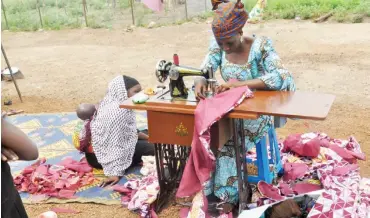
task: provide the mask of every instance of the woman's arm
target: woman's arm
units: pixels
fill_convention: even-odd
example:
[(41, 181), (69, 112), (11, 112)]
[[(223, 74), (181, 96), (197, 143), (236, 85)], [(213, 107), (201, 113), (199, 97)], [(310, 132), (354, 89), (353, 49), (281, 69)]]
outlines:
[(18, 156), (20, 160), (34, 160), (38, 158), (38, 150), (36, 144), (24, 133), (18, 128), (4, 119), (5, 118), (2, 118), (1, 123), (2, 127), (1, 129), (1, 133), (2, 147), (5, 147), (11, 150)]
[(262, 90), (267, 89), (267, 87), (265, 83), (260, 79), (251, 79), (253, 80), (239, 81), (235, 81), (230, 83), (230, 85), (226, 85), (227, 88), (236, 87), (244, 86), (248, 86), (249, 89)]
[(266, 74), (258, 78), (266, 85), (267, 90), (278, 90), (291, 91), (295, 91), (295, 86), (293, 78), (289, 71), (285, 68), (282, 62), (274, 48), (271, 40), (265, 37), (262, 42), (263, 43), (261, 53), (261, 57), (264, 69)]

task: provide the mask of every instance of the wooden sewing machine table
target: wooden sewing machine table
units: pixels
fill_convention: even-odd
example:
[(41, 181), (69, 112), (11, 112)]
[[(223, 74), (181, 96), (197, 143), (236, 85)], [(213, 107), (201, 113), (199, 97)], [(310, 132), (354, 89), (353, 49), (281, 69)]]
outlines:
[[(149, 141), (155, 145), (155, 154), (158, 177), (160, 188), (160, 192), (157, 199), (156, 210), (158, 212), (169, 202), (180, 182), (185, 165), (190, 152), (194, 127), (194, 113), (197, 103), (194, 99), (189, 101), (181, 100), (171, 100), (169, 92), (159, 92), (150, 98), (145, 104), (134, 104), (131, 97), (121, 104), (119, 108), (147, 111), (149, 139)], [(256, 91), (253, 98), (244, 100), (241, 104), (211, 127), (211, 148), (215, 155), (220, 148), (233, 136), (235, 145), (239, 192), (239, 211), (245, 210), (248, 200), (248, 183), (247, 178), (248, 173), (246, 167), (245, 158), (241, 158), (241, 154), (245, 154), (244, 137), (244, 133), (243, 129), (237, 129), (243, 126), (243, 119), (256, 119), (261, 115), (268, 115), (292, 118), (296, 118), (316, 120), (324, 120), (327, 116), (335, 97), (332, 95), (298, 91), (294, 92), (266, 91)], [(241, 140), (236, 139), (241, 136)]]

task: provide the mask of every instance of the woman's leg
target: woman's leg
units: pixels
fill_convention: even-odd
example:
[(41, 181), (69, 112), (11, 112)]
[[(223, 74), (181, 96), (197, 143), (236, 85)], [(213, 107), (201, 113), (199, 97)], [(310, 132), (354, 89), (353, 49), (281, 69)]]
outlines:
[(85, 156), (87, 161), (90, 166), (96, 169), (103, 169), (102, 165), (99, 163), (94, 153), (87, 153), (86, 151)]
[(136, 165), (142, 162), (142, 156), (154, 156), (155, 151), (154, 149), (154, 145), (150, 143), (146, 140), (138, 140), (137, 144), (136, 145), (135, 152), (133, 158), (132, 165)]
[[(216, 165), (214, 185), (214, 194), (223, 201), (233, 204), (237, 204), (239, 199), (238, 188), (238, 181), (236, 165), (235, 156), (235, 151), (231, 140), (222, 149), (216, 161)], [(255, 120), (244, 120), (245, 138), (245, 145), (246, 151), (253, 149), (255, 145), (262, 137), (266, 135), (268, 130), (271, 126), (273, 122), (271, 117), (267, 116), (262, 116)]]

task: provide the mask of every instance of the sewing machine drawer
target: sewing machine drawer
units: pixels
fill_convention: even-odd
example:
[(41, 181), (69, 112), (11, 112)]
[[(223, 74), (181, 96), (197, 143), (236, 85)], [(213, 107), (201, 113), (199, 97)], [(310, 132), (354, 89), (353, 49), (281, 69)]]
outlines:
[[(190, 114), (185, 114), (171, 113), (152, 111), (148, 111), (147, 115), (148, 117), (148, 121), (149, 141), (153, 143), (174, 144), (186, 146), (191, 146), (193, 136), (194, 126), (194, 115)], [(232, 130), (231, 119), (227, 118), (223, 118), (218, 122), (214, 124), (211, 128), (211, 138), (212, 150), (216, 151), (218, 149), (222, 147), (232, 135)]]
[(194, 127), (194, 115), (188, 114), (184, 114), (170, 113), (162, 112), (148, 111), (147, 115), (148, 117), (148, 124), (149, 140), (151, 143), (155, 143), (174, 144), (186, 146), (191, 146), (192, 139)]

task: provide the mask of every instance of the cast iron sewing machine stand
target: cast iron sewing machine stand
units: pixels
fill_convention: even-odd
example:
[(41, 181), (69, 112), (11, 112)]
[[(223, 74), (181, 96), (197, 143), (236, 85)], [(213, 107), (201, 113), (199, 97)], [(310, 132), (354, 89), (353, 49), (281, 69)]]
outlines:
[[(318, 120), (324, 120), (327, 116), (335, 97), (333, 95), (303, 92), (258, 91), (254, 93), (254, 97), (246, 100), (232, 111), (211, 127), (211, 148), (215, 153), (232, 137), (234, 137), (234, 145), (236, 149), (236, 160), (238, 177), (239, 193), (239, 212), (245, 209), (249, 199), (247, 176), (248, 174), (246, 165), (244, 139), (243, 119), (256, 119), (261, 115), (268, 115), (292, 118), (296, 118)], [(120, 106), (122, 108), (138, 110), (146, 110), (148, 115), (148, 121), (149, 141), (155, 144), (155, 152), (160, 192), (157, 199), (156, 211), (160, 212), (172, 198), (179, 183), (188, 157), (190, 153), (194, 123), (194, 113), (197, 103), (189, 101), (172, 101), (158, 97), (164, 93), (153, 96), (144, 104), (134, 104), (131, 97)], [(241, 140), (237, 140), (239, 136)]]
[[(169, 144), (155, 143), (155, 153), (157, 172), (160, 187), (160, 191), (157, 200), (156, 211), (161, 211), (169, 202), (175, 194), (176, 188), (179, 186), (186, 163), (187, 159), (190, 155), (191, 147), (178, 145)], [(238, 174), (239, 198), (240, 198), (239, 205), (239, 213), (247, 208), (247, 204), (251, 202), (251, 193), (249, 193), (248, 175), (246, 161), (242, 154), (246, 154), (245, 145), (245, 139), (243, 127), (243, 119), (233, 119), (233, 146), (235, 150), (236, 158), (236, 165)], [(217, 154), (215, 149), (212, 149), (216, 157)]]

